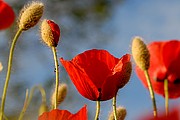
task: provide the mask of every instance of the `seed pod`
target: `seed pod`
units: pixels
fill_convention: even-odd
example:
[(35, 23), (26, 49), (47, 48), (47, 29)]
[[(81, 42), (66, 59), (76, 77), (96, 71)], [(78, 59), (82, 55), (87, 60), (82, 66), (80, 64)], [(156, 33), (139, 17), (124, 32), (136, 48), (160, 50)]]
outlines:
[(42, 22), (40, 29), (42, 39), (45, 44), (50, 47), (56, 47), (58, 44), (59, 39), (60, 35), (60, 31), (59, 27), (56, 23), (51, 20), (47, 20), (45, 18)]
[[(67, 85), (65, 84), (60, 84), (58, 88), (58, 93), (57, 102), (57, 106), (61, 104), (64, 100), (67, 94)], [(55, 102), (54, 104), (56, 96), (55, 93), (55, 89), (54, 91), (51, 98), (51, 102), (52, 106), (55, 106)]]
[(139, 37), (135, 37), (132, 42), (132, 54), (136, 64), (137, 64), (137, 66), (141, 68), (143, 70), (148, 70), (150, 63), (150, 58), (149, 49), (148, 51), (146, 44), (141, 40), (143, 39)]
[(18, 23), (19, 21), (19, 28), (23, 30), (27, 30), (36, 25), (41, 17), (42, 17), (44, 6), (42, 2), (33, 2), (25, 6), (24, 7), (21, 11), (20, 14), (19, 19)]
[[(116, 109), (117, 115), (117, 120), (124, 120), (126, 116), (127, 112), (125, 108), (123, 107), (119, 107)], [(114, 113), (113, 111), (112, 111), (109, 116), (108, 120), (115, 120)]]

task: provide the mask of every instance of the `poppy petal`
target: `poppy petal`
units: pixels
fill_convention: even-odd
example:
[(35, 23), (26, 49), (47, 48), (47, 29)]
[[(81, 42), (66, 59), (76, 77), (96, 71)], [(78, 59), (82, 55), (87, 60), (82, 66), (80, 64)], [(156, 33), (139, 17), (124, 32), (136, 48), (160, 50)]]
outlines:
[(119, 88), (121, 88), (129, 81), (131, 73), (132, 68), (130, 60), (130, 56), (131, 55), (127, 54), (125, 55), (120, 59), (118, 63), (114, 68), (111, 76), (108, 76), (107, 80), (103, 83), (102, 90), (101, 94), (102, 92), (101, 98), (102, 100), (106, 100), (110, 99), (116, 95), (117, 93)]
[(162, 52), (163, 60), (164, 64), (168, 70), (168, 73), (171, 74), (173, 73), (174, 74), (173, 77), (174, 75), (173, 79), (171, 76), (172, 79), (167, 79), (170, 80), (172, 82), (173, 82), (177, 79), (180, 79), (180, 61), (179, 63), (180, 59), (180, 41), (176, 40), (172, 40), (165, 43), (167, 44), (164, 44), (163, 49), (163, 54)]
[(73, 83), (76, 87), (80, 94), (84, 96), (84, 97), (89, 99), (92, 100), (97, 100), (99, 96), (99, 92), (95, 85), (92, 82), (82, 68), (76, 64), (73, 64), (73, 62), (64, 60), (63, 58), (60, 58), (60, 60), (62, 64), (65, 68), (69, 75)]
[(80, 109), (77, 113), (73, 114), (66, 110), (63, 110), (55, 109), (49, 112), (45, 112), (40, 116), (39, 116), (38, 120), (87, 120), (87, 106), (85, 105), (84, 107)]
[(12, 8), (5, 2), (1, 0), (0, 3), (0, 30), (6, 29), (7, 28), (11, 26), (15, 19), (15, 14)]

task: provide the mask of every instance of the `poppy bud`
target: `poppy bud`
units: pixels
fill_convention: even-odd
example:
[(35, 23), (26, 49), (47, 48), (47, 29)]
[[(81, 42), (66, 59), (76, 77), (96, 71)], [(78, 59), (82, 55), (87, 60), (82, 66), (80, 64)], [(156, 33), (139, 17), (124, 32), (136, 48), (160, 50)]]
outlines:
[[(119, 107), (116, 109), (117, 115), (117, 120), (124, 120), (126, 116), (127, 113), (125, 108), (123, 107)], [(108, 120), (115, 120), (114, 116), (114, 112), (111, 112), (109, 116)]]
[[(57, 106), (61, 104), (64, 100), (67, 94), (67, 85), (65, 84), (60, 84), (58, 88), (58, 93), (57, 102)], [(51, 102), (52, 106), (56, 106), (55, 105), (54, 101), (56, 100), (54, 100), (56, 97), (55, 91), (54, 91), (51, 98)]]
[(43, 113), (48, 111), (48, 107), (45, 102), (42, 102), (41, 106), (39, 108), (39, 116)]
[(143, 39), (139, 37), (135, 37), (132, 42), (132, 54), (136, 64), (137, 64), (137, 66), (141, 68), (143, 70), (148, 70), (150, 63), (150, 55), (146, 45), (142, 40)]
[(47, 20), (45, 18), (42, 22), (40, 29), (41, 33), (41, 36), (43, 41), (47, 46), (52, 47), (56, 47), (58, 44), (59, 39), (60, 35), (60, 31), (59, 27), (56, 23), (51, 20)]
[(31, 3), (26, 6), (24, 6), (24, 7), (21, 11), (19, 18), (19, 28), (23, 30), (27, 30), (36, 25), (41, 17), (42, 17), (43, 11), (44, 6), (43, 3), (39, 2), (33, 2)]
[(2, 71), (3, 67), (2, 63), (0, 61), (0, 71)]

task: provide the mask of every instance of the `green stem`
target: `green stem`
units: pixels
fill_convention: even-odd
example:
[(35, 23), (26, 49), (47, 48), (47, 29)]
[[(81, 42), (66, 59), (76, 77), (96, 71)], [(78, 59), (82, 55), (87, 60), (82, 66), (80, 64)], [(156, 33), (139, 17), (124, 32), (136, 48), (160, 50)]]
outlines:
[(154, 117), (157, 117), (157, 110), (155, 97), (152, 85), (150, 79), (148, 72), (148, 70), (144, 70), (144, 72), (147, 82), (150, 95), (153, 105), (153, 111)]
[(113, 97), (113, 110), (114, 116), (114, 120), (117, 120), (117, 116), (116, 103), (116, 97), (117, 96)]
[(55, 47), (52, 47), (52, 50), (54, 58), (55, 65), (56, 79), (55, 92), (55, 102), (54, 109), (57, 109), (57, 105), (58, 93), (59, 79), (59, 70), (58, 65), (57, 52)]
[(18, 30), (12, 42), (9, 55), (8, 65), (6, 78), (3, 91), (1, 105), (0, 120), (2, 120), (3, 119), (4, 109), (6, 97), (8, 86), (10, 78), (11, 70), (12, 66), (12, 62), (14, 51), (15, 46), (17, 41), (19, 37), (22, 32), (22, 29), (18, 29)]
[(42, 102), (46, 103), (46, 94), (44, 89), (40, 86), (35, 86), (31, 89), (30, 93), (29, 98), (26, 91), (26, 97), (24, 105), (19, 117), (18, 120), (22, 120), (27, 109), (32, 99), (35, 89), (39, 89), (40, 92), (42, 97)]
[(93, 120), (99, 120), (100, 107), (100, 101), (95, 101), (97, 102), (96, 111), (95, 119)]
[(168, 80), (166, 78), (164, 81), (164, 86), (165, 100), (165, 104), (166, 116), (168, 115), (169, 107), (169, 100), (168, 87)]

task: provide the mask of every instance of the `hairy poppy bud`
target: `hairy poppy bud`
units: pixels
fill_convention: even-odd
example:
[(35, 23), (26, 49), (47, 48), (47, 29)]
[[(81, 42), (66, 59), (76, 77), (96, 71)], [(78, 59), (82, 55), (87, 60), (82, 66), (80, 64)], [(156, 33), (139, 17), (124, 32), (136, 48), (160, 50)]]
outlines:
[[(123, 107), (119, 107), (116, 109), (117, 115), (117, 120), (124, 120), (126, 116), (127, 113), (125, 108)], [(108, 120), (115, 120), (114, 113), (115, 112), (111, 112), (109, 116)]]
[(39, 116), (43, 113), (48, 111), (48, 107), (45, 102), (42, 102), (41, 106), (39, 108)]
[(148, 69), (150, 65), (150, 55), (146, 45), (142, 40), (143, 39), (139, 37), (135, 37), (132, 42), (132, 54), (136, 64), (137, 64), (137, 66), (141, 68), (143, 70), (148, 70)]
[[(64, 100), (67, 94), (67, 85), (65, 84), (60, 84), (58, 88), (58, 93), (57, 102), (57, 106), (61, 104)], [(54, 101), (56, 100), (54, 100), (56, 97), (55, 91), (54, 91), (51, 98), (51, 102), (52, 106), (56, 106), (55, 105)]]
[(56, 23), (51, 20), (47, 20), (45, 18), (42, 22), (40, 29), (41, 33), (41, 36), (43, 41), (47, 46), (52, 47), (56, 47), (58, 44), (59, 39), (60, 35), (60, 31), (59, 27)]
[(43, 11), (44, 6), (43, 3), (39, 2), (33, 2), (31, 3), (26, 6), (24, 6), (24, 7), (21, 11), (19, 18), (19, 28), (23, 30), (27, 30), (36, 25), (41, 17), (42, 17)]

